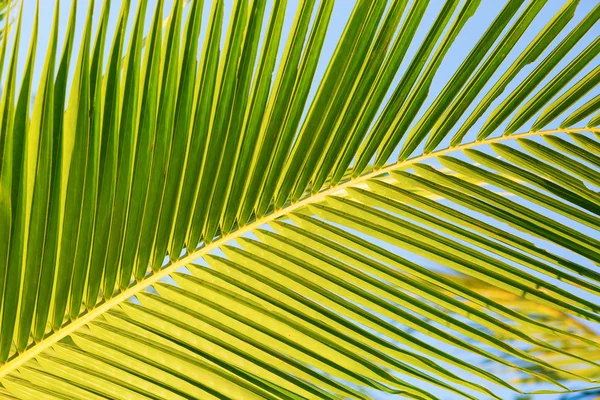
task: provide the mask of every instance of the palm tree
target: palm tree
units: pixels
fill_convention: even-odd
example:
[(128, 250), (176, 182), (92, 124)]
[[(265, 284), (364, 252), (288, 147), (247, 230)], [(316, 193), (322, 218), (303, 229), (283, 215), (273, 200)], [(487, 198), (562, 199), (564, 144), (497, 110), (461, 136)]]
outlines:
[[(435, 6), (426, 0), (356, 1), (322, 78), (318, 74), (335, 1), (301, 0), (295, 8), (285, 0), (235, 0), (228, 19), (223, 0), (207, 1), (208, 21), (203, 16), (205, 2), (174, 0), (169, 16), (163, 20), (163, 1), (123, 1), (114, 27), (109, 24), (112, 2), (105, 0), (98, 18), (90, 1), (79, 49), (74, 49), (77, 0), (73, 0), (63, 43), (59, 43), (59, 0), (52, 27), (38, 88), (33, 83), (39, 16), (35, 15), (25, 67), (17, 72), (23, 15), (19, 14), (14, 32), (3, 37), (0, 53), (4, 88), (0, 105), (0, 399), (225, 399), (368, 398), (382, 392), (415, 399), (460, 398), (501, 398), (505, 390), (532, 396), (598, 386), (600, 345), (594, 326), (600, 321), (600, 237), (600, 184), (599, 3), (568, 0), (549, 18), (545, 0), (508, 0), (489, 25), (473, 22), (487, 2), (447, 0), (432, 19), (424, 14)], [(435, 83), (466, 27), (477, 28), (474, 44), (437, 92)], [(285, 20), (293, 13), (293, 23), (288, 33)], [(36, 93), (32, 110), (28, 104), (31, 91)], [(532, 379), (544, 390), (531, 390)]]

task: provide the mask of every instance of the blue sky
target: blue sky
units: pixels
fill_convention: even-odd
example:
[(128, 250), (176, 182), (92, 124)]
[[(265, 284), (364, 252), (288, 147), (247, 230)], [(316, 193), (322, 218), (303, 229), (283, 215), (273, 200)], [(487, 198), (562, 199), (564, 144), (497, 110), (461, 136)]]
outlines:
[[(488, 26), (504, 4), (495, 0), (483, 0), (476, 15), (468, 21), (440, 68), (435, 78), (427, 101), (422, 109), (421, 114), (440, 91), (482, 34), (482, 27)], [(314, 96), (318, 82), (323, 75), (327, 66), (328, 56), (332, 54), (354, 4), (355, 0), (337, 0), (312, 90)], [(45, 50), (51, 26), (55, 1), (51, 0), (40, 0), (40, 27), (34, 87), (39, 79)], [(513, 61), (537, 33), (565, 2), (561, 0), (550, 0), (506, 61)], [(24, 12), (23, 39), (20, 48), (20, 71), (24, 65), (28, 43), (36, 1), (32, 0), (24, 0), (25, 7)], [(575, 17), (556, 40), (561, 40), (570, 29), (598, 3), (592, 0), (582, 0)], [(76, 37), (74, 51), (76, 55), (89, 0), (78, 0), (78, 7)], [(397, 77), (396, 83), (427, 32), (428, 26), (419, 30)], [(71, 1), (67, 0), (60, 0), (60, 19), (63, 23), (60, 30), (59, 49), (62, 49), (62, 36), (65, 30)], [(443, 4), (443, 0), (432, 0), (424, 18), (425, 23), (430, 23), (435, 17)], [(594, 33), (588, 35), (575, 48), (565, 60), (562, 67), (595, 38)], [(292, 23), (297, 1), (289, 0), (289, 9), (284, 26), (284, 32), (289, 31)], [(113, 4), (110, 20), (110, 26), (114, 26), (120, 6), (120, 1), (116, 0)], [(520, 82), (536, 65), (529, 65), (520, 72), (515, 81)], [(579, 77), (583, 76), (598, 64), (591, 63), (582, 72)], [(232, 4), (232, 0), (227, 0), (225, 13), (227, 17)], [(209, 9), (210, 1), (206, 0), (204, 21), (206, 21)], [(96, 16), (100, 11), (103, 1), (96, 1)], [(537, 397), (540, 399), (549, 400), (557, 397), (549, 395)], [(166, 0), (166, 10), (170, 9), (172, 0)], [(562, 254), (568, 255), (562, 249), (552, 249)], [(577, 104), (580, 105), (591, 96), (587, 96)], [(150, 0), (150, 10), (156, 1)], [(550, 80), (551, 76), (545, 79), (542, 86)], [(475, 128), (485, 121), (484, 116)], [(508, 91), (514, 89), (515, 85), (507, 87)], [(545, 57), (550, 51), (546, 51), (541, 57)], [(474, 138), (476, 128), (470, 134)], [(502, 71), (493, 77), (498, 78)], [(493, 78), (488, 88), (494, 83)], [(493, 104), (498, 105), (500, 99)], [(147, 18), (148, 24), (151, 18)]]

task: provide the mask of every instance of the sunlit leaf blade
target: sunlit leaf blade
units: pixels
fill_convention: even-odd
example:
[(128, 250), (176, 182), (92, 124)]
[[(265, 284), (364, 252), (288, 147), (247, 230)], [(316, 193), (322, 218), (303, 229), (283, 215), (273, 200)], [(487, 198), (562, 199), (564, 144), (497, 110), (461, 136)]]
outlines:
[[(385, 143), (390, 141), (396, 132), (397, 142), (402, 132), (396, 128), (401, 120), (414, 117), (401, 112), (402, 108), (406, 109), (408, 105), (407, 100), (413, 86), (417, 80), (422, 68), (424, 68), (427, 60), (432, 52), (436, 42), (447, 25), (458, 2), (454, 1), (445, 2), (444, 8), (440, 12), (412, 60), (396, 89), (391, 100), (383, 111), (381, 116), (362, 143), (356, 154), (357, 159), (354, 165), (354, 176), (362, 173), (378, 148), (383, 148)], [(387, 161), (382, 157), (378, 156), (379, 163)], [(429, 63), (429, 69), (435, 68), (435, 63)], [(417, 92), (413, 90), (413, 97), (417, 96)], [(387, 145), (388, 150), (393, 146)]]
[[(179, 75), (179, 36), (181, 29), (181, 4), (177, 1), (173, 6), (171, 17), (167, 30), (163, 51), (165, 59), (162, 68), (162, 73), (159, 108), (160, 112), (157, 122), (157, 133), (153, 151), (152, 167), (148, 183), (149, 187), (142, 226), (135, 278), (139, 280), (143, 279), (152, 256), (152, 250), (155, 244), (157, 225), (157, 218), (160, 214), (163, 204), (164, 188), (172, 140), (172, 128), (175, 115), (176, 97), (177, 91), (176, 80)], [(151, 268), (156, 271), (162, 266), (161, 258), (164, 254), (156, 258)], [(125, 282), (121, 281), (121, 288)]]
[[(99, 218), (98, 213), (99, 184), (101, 176), (100, 172), (104, 159), (102, 159), (102, 149), (106, 147), (107, 140), (102, 134), (102, 80), (103, 50), (107, 28), (110, 6), (105, 2), (102, 12), (92, 53), (92, 57), (90, 61), (89, 87), (89, 106), (91, 110), (88, 114), (89, 137), (88, 148), (88, 158), (86, 164), (85, 191), (91, 193), (87, 209), (82, 211), (82, 224), (80, 228), (78, 242), (78, 253), (75, 260), (76, 264), (73, 273), (71, 285), (71, 295), (70, 304), (72, 319), (75, 310), (80, 309), (91, 263), (92, 252), (90, 252), (95, 234), (97, 222)], [(79, 252), (79, 248), (86, 248), (86, 252)], [(96, 299), (90, 292), (89, 297)]]
[[(525, 49), (494, 84), (467, 119), (455, 134), (452, 140), (453, 145), (460, 143), (464, 137), (476, 122), (505, 89), (524, 66), (537, 60), (537, 59), (574, 16), (574, 11), (580, 1), (573, 0), (566, 3), (544, 27), (528, 45)], [(483, 138), (489, 136), (483, 131), (478, 134), (478, 138)]]
[[(401, 111), (402, 118), (395, 131), (385, 137), (379, 147), (377, 157), (375, 161), (375, 167), (381, 167), (387, 160), (404, 134), (409, 125), (415, 117), (415, 113), (423, 104), (430, 89), (433, 78), (443, 59), (450, 49), (450, 47), (468, 20), (472, 17), (480, 3), (476, 1), (465, 3), (465, 4), (451, 26), (449, 31), (445, 35), (442, 42), (436, 50), (432, 59), (416, 84)], [(407, 139), (398, 159), (406, 159), (412, 151), (411, 148), (415, 144), (409, 139)]]
[[(544, 1), (538, 1), (530, 3), (511, 27), (477, 71), (448, 108), (435, 123), (433, 130), (425, 146), (424, 152), (432, 152), (448, 134), (451, 128), (466, 111), (468, 107), (475, 99), (477, 95), (506, 58), (512, 49), (518, 42), (520, 38), (542, 9), (546, 2)], [(451, 140), (451, 146), (459, 144), (468, 130), (461, 128)]]
[[(541, 129), (574, 104), (589, 91), (600, 83), (600, 67), (597, 67), (580, 80), (545, 109), (536, 121), (532, 127), (533, 131)], [(565, 120), (561, 125), (568, 124), (568, 126), (575, 122), (577, 122), (593, 111), (596, 106), (593, 100), (584, 109)]]
[(340, 113), (345, 118), (338, 118), (334, 127), (333, 132), (315, 170), (316, 172), (311, 190), (314, 193), (320, 190), (327, 178), (327, 174), (331, 171), (334, 162), (342, 155), (338, 154), (340, 147), (349, 142), (349, 137), (352, 132), (350, 128), (356, 124), (363, 108), (366, 104), (365, 97), (370, 93), (378, 73), (385, 59), (386, 54), (407, 4), (406, 0), (393, 3), (388, 10), (382, 23), (361, 67), (359, 80), (344, 107), (345, 111)]
[[(280, 175), (275, 198), (275, 208), (280, 208), (289, 196), (294, 201), (299, 199), (312, 176), (312, 172), (321, 155), (327, 148), (327, 143), (336, 120), (341, 113), (341, 108), (351, 92), (352, 87), (351, 83), (356, 77), (366, 59), (368, 48), (372, 42), (384, 10), (384, 3), (376, 3), (358, 2), (353, 11), (337, 46), (332, 56), (330, 63), (308, 112), (306, 119), (300, 129), (296, 142), (282, 171), (272, 170), (271, 174), (276, 172)], [(270, 198), (268, 189), (263, 195), (262, 203), (258, 208), (259, 213), (267, 208), (265, 200)], [(320, 149), (320, 151), (310, 151), (313, 149)], [(341, 75), (338, 71), (345, 71)]]
[[(5, 60), (8, 47), (9, 36), (8, 36), (10, 24), (11, 23), (10, 18), (5, 18), (5, 22), (4, 29), (0, 28), (0, 38), (2, 42), (0, 48), (0, 77), (4, 76), (3, 75)], [(12, 3), (11, 1), (6, 2), (9, 4), (3, 4), (2, 16), (0, 20), (4, 17), (9, 16), (11, 11)]]
[[(5, 282), (11, 245), (11, 240), (14, 214), (13, 209), (15, 205), (14, 201), (16, 197), (14, 194), (13, 177), (13, 148), (15, 140), (14, 136), (8, 134), (13, 129), (15, 116), (14, 111), (14, 99), (16, 88), (15, 80), (18, 52), (18, 46), (13, 46), (9, 67), (6, 79), (5, 89), (2, 95), (1, 105), (0, 126), (0, 134), (2, 145), (0, 149), (1, 154), (0, 173), (0, 216), (3, 228), (0, 232), (0, 297), (3, 298), (5, 291)], [(19, 15), (19, 21), (15, 33), (15, 42), (19, 41), (21, 31), (22, 11), (22, 6)]]
[[(264, 182), (270, 175), (271, 165), (277, 162), (281, 169), (286, 151), (276, 152), (282, 140), (290, 141), (294, 131), (277, 134), (282, 120), (285, 120), (286, 107), (278, 107), (279, 104), (285, 104), (288, 108), (292, 102), (291, 96), (296, 85), (297, 70), (301, 57), (304, 42), (315, 1), (311, 0), (302, 3), (298, 8), (294, 21), (276, 77), (271, 89), (271, 93), (257, 140), (248, 172), (249, 178), (241, 198), (242, 204), (237, 218), (241, 224), (246, 224), (255, 208), (256, 204), (265, 189), (273, 191), (272, 185), (276, 182)], [(318, 57), (305, 57), (306, 63), (314, 67)], [(320, 9), (327, 11), (324, 15), (330, 14), (331, 6), (323, 2)], [(320, 32), (320, 37), (324, 35), (323, 29), (316, 28), (315, 32)], [(279, 175), (275, 173), (271, 180), (278, 179)], [(322, 23), (317, 25), (321, 27), (328, 25)], [(265, 202), (270, 203), (268, 196)], [(322, 21), (321, 17), (315, 21)], [(316, 46), (312, 46), (313, 52)]]
[[(213, 109), (209, 120), (201, 123), (209, 125), (209, 133), (206, 146), (206, 155), (203, 160), (202, 171), (198, 192), (199, 192), (190, 229), (191, 233), (189, 237), (192, 246), (202, 241), (210, 242), (215, 235), (217, 216), (211, 217), (210, 210), (220, 172), (219, 169), (221, 164), (230, 162), (231, 155), (227, 154), (227, 150), (232, 153), (237, 132), (230, 128), (230, 118), (237, 88), (237, 66), (242, 56), (242, 47), (247, 20), (248, 6), (247, 2), (236, 2), (229, 25), (221, 60), (217, 72), (216, 80), (217, 84), (213, 101), (215, 105)], [(226, 168), (227, 174), (223, 179), (227, 182), (229, 172)], [(208, 237), (207, 230), (210, 226), (212, 231)], [(225, 162), (224, 157), (228, 157), (230, 159)]]
[[(61, 188), (60, 200), (65, 210), (71, 210), (62, 217), (62, 232), (59, 246), (57, 277), (55, 289), (55, 306), (53, 310), (52, 326), (56, 331), (62, 324), (65, 313), (76, 314), (80, 313), (80, 304), (68, 304), (68, 295), (72, 280), (75, 261), (85, 262), (85, 253), (83, 245), (78, 251), (78, 239), (81, 226), (85, 227), (81, 233), (82, 243), (85, 243), (85, 229), (91, 230), (90, 224), (93, 218), (88, 214), (93, 210), (86, 210), (86, 218), (82, 218), (82, 213), (87, 165), (89, 140), (88, 108), (89, 104), (89, 60), (87, 56), (91, 33), (91, 28), (87, 27), (81, 45), (82, 49), (77, 61), (74, 79), (78, 84), (72, 86), (63, 123), (62, 141)], [(87, 20), (91, 22), (93, 7), (92, 3), (87, 12)], [(87, 197), (88, 205), (92, 200), (89, 193)]]
[(453, 75), (442, 91), (436, 98), (434, 102), (407, 135), (406, 140), (403, 145), (399, 156), (402, 160), (409, 157), (425, 137), (426, 138), (434, 124), (439, 118), (449, 105), (452, 99), (466, 82), (477, 66), (476, 60), (481, 59), (487, 53), (513, 16), (522, 5), (523, 1), (509, 1), (504, 7), (458, 69)]
[(333, 11), (332, 4), (322, 1), (318, 9), (316, 18), (306, 45), (308, 51), (304, 53), (300, 61), (299, 69), (294, 88), (293, 96), (283, 133), (277, 136), (281, 137), (278, 141), (273, 160), (269, 166), (267, 180), (260, 195), (255, 211), (260, 213), (260, 209), (267, 209), (271, 207), (270, 201), (271, 193), (276, 190), (275, 184), (280, 177), (279, 171), (285, 165), (287, 153), (293, 149), (296, 132), (301, 123), (301, 118), (308, 101), (310, 90), (309, 84), (314, 78), (317, 71), (318, 63), (325, 42), (326, 34)]
[(230, 111), (225, 147), (216, 180), (214, 198), (224, 200), (211, 203), (206, 224), (204, 236), (209, 237), (214, 237), (219, 227), (224, 228), (222, 214), (226, 211), (227, 201), (236, 173), (241, 171), (235, 169), (244, 141), (247, 145), (254, 142), (245, 139), (243, 127), (244, 117), (247, 112), (247, 106), (253, 70), (252, 66), (255, 62), (262, 25), (262, 19), (265, 12), (266, 3), (260, 0), (252, 2), (252, 6), (246, 11), (249, 15), (245, 28), (243, 44), (237, 65), (235, 92)]
[(598, 113), (588, 122), (587, 126), (591, 127), (595, 127), (600, 125), (600, 113)]
[[(370, 90), (368, 101), (366, 101), (366, 107), (362, 113), (351, 137), (343, 150), (334, 173), (333, 183), (336, 184), (341, 180), (358, 149), (378, 109), (381, 105), (387, 90), (388, 90), (416, 32), (422, 19), (428, 5), (428, 1), (421, 1), (419, 2), (414, 2), (407, 15), (396, 38), (388, 56), (374, 85), (374, 90)], [(402, 96), (400, 91), (396, 90), (394, 96), (386, 106), (383, 112), (394, 104), (399, 104), (402, 100)], [(387, 123), (383, 118), (376, 123)]]
[[(600, 5), (597, 5), (557, 46), (528, 76), (496, 109), (487, 120), (477, 136), (478, 140), (485, 139), (503, 122), (508, 115), (518, 107), (523, 101), (550, 72), (555, 66), (573, 47), (583, 36), (600, 18)], [(594, 54), (594, 50), (598, 45), (598, 39), (582, 52), (549, 83), (526, 104), (521, 109), (505, 129), (506, 133), (513, 133), (537, 110), (538, 102), (544, 102), (555, 90), (559, 90), (561, 86), (581, 65), (585, 65)], [(548, 24), (551, 30), (561, 27), (563, 23), (562, 16), (571, 14), (578, 2), (571, 2), (562, 9), (567, 13), (559, 15), (560, 22)], [(534, 41), (531, 46), (536, 58), (544, 47), (534, 48)], [(550, 41), (555, 37), (540, 38), (540, 43)], [(532, 56), (528, 54), (525, 60), (530, 61)]]
[[(571, 62), (518, 111), (505, 130), (505, 134), (514, 133), (539, 110), (592, 60), (594, 59), (600, 49), (600, 38), (598, 38), (589, 45)], [(598, 84), (600, 68), (596, 68), (584, 77), (552, 104), (548, 106), (532, 126), (531, 130), (536, 131), (545, 126), (558, 114), (571, 104), (576, 101), (588, 91)]]
[(62, 219), (64, 215), (64, 198), (61, 199), (62, 187), (65, 183), (62, 172), (63, 126), (66, 92), (67, 76), (73, 44), (75, 18), (76, 14), (76, 1), (73, 1), (69, 15), (69, 23), (65, 37), (64, 47), (55, 82), (53, 99), (54, 109), (53, 145), (54, 149), (51, 170), (52, 178), (51, 182), (50, 207), (46, 229), (44, 250), (40, 280), (37, 298), (33, 335), (35, 340), (40, 341), (46, 331), (51, 306), (52, 308), (51, 296), (57, 269), (56, 265), (59, 245), (62, 229)]
[[(152, 265), (161, 265), (171, 240), (174, 236), (174, 225), (173, 220), (177, 215), (179, 202), (186, 193), (184, 185), (185, 168), (188, 164), (193, 162), (194, 154), (190, 152), (192, 135), (191, 131), (195, 100), (195, 88), (197, 69), (197, 58), (199, 37), (201, 22), (202, 1), (196, 1), (190, 9), (186, 26), (181, 64), (181, 76), (179, 85), (173, 130), (173, 135), (165, 186), (163, 203), (158, 222)], [(179, 255), (170, 253), (171, 257), (175, 258)]]
[(10, 244), (5, 273), (2, 303), (2, 323), (0, 328), (4, 334), (0, 338), (0, 361), (4, 361), (8, 358), (12, 342), (16, 320), (16, 314), (21, 285), (21, 270), (26, 259), (26, 249), (34, 182), (34, 175), (36, 166), (37, 142), (34, 138), (28, 140), (29, 118), (29, 101), (34, 63), (35, 59), (38, 23), (38, 8), (36, 8), (30, 46), (20, 91), (14, 112), (13, 130), (19, 133), (13, 136), (12, 184), (9, 193), (11, 197), (10, 203), (12, 208)]
[(572, 126), (578, 122), (594, 113), (600, 109), (600, 94), (594, 98), (586, 103), (575, 111), (570, 115), (560, 124), (560, 128), (565, 128), (569, 126)]
[(129, 203), (131, 184), (133, 177), (133, 166), (139, 127), (139, 90), (141, 76), (140, 69), (143, 25), (146, 12), (147, 0), (142, 0), (139, 4), (137, 10), (121, 78), (122, 80), (119, 119), (118, 143), (115, 147), (118, 155), (116, 167), (114, 197), (107, 245), (104, 251), (106, 254), (104, 262), (104, 290), (110, 294), (114, 289), (120, 265), (120, 261), (123, 242), (124, 230)]
[[(157, 121), (161, 76), (160, 58), (162, 46), (162, 32), (161, 25), (163, 17), (163, 4), (161, 0), (157, 6), (144, 48), (144, 60), (142, 66), (141, 84), (139, 89), (140, 109), (145, 111), (139, 113), (139, 121), (137, 122), (138, 136), (133, 153), (132, 179), (130, 189), (130, 198), (127, 211), (127, 216), (123, 240), (123, 249), (119, 260), (120, 266), (119, 277), (117, 282), (119, 287), (128, 287), (133, 271), (137, 276), (137, 255), (139, 249), (143, 218), (150, 188), (150, 177), (153, 166), (154, 149), (158, 150), (157, 141), (158, 132)], [(91, 299), (91, 304), (95, 304), (95, 299)]]
[[(562, 2), (508, 0), (499, 4), (476, 1), (265, 1), (188, 0), (111, 3), (88, 1), (79, 21), (76, 0), (64, 22), (57, 5), (47, 5), (48, 44), (37, 36), (38, 13), (25, 25), (0, 6), (0, 19), (6, 18), (0, 46), (0, 61), (6, 60), (0, 108), (0, 398), (41, 399), (305, 399), (377, 398), (384, 394), (415, 399), (499, 399), (592, 389), (598, 385), (600, 341), (595, 331), (600, 324), (600, 162), (598, 36), (599, 5), (573, 0)], [(18, 55), (27, 44), (30, 48), (22, 67)], [(23, 41), (22, 25), (34, 28)]]
[(27, 134), (28, 148), (26, 157), (31, 158), (38, 161), (26, 167), (34, 180), (32, 207), (29, 225), (29, 232), (26, 250), (26, 260), (21, 292), (21, 301), (16, 342), (18, 351), (22, 351), (28, 344), (38, 286), (39, 282), (45, 243), (44, 237), (48, 220), (48, 212), (50, 200), (50, 192), (52, 165), (52, 149), (54, 138), (52, 133), (53, 121), (53, 108), (55, 57), (57, 42), (59, 8), (57, 4), (47, 56), (41, 78), (41, 82), (34, 106), (31, 122)]
[[(256, 71), (250, 99), (250, 104), (247, 109), (243, 127), (243, 141), (239, 144), (240, 148), (237, 163), (235, 167), (236, 171), (246, 171), (250, 166), (260, 130), (261, 119), (266, 109), (272, 74), (275, 68), (276, 54), (281, 39), (283, 19), (285, 15), (286, 0), (279, 0), (274, 2), (265, 37), (262, 45), (258, 68)], [(242, 173), (233, 174), (233, 181), (230, 186), (227, 207), (224, 211), (222, 228), (225, 232), (229, 232), (238, 218), (238, 212), (243, 208), (239, 199), (249, 183), (249, 177)]]
[(197, 81), (196, 98), (194, 107), (193, 120), (191, 121), (190, 158), (186, 166), (183, 187), (189, 188), (183, 191), (179, 203), (179, 209), (174, 227), (173, 237), (171, 241), (169, 254), (174, 258), (178, 258), (183, 248), (194, 248), (198, 243), (192, 243), (189, 237), (192, 233), (191, 226), (196, 216), (190, 217), (195, 209), (198, 198), (200, 181), (197, 177), (201, 175), (206, 152), (209, 130), (209, 126), (206, 122), (210, 120), (212, 111), (218, 64), (220, 53), (219, 45), (223, 15), (223, 4), (219, 1), (213, 1), (208, 31), (204, 42)]
[[(563, 178), (562, 185), (554, 183), (550, 180), (546, 179), (537, 172), (533, 172), (527, 169), (527, 159), (523, 157), (519, 157), (517, 153), (499, 145), (495, 145), (495, 149), (499, 154), (512, 161), (520, 162), (525, 168), (521, 168), (514, 164), (499, 159), (475, 149), (469, 149), (464, 152), (476, 162), (505, 174), (515, 180), (521, 180), (555, 195), (595, 214), (600, 216), (600, 209), (597, 204), (585, 197), (586, 192), (581, 192), (584, 196), (572, 191), (565, 187)], [(585, 224), (593, 224), (594, 218), (591, 219), (584, 214), (579, 214), (579, 222), (582, 218), (586, 220)], [(555, 171), (544, 168), (544, 171), (557, 173)], [(560, 176), (565, 178), (565, 175)]]
[(103, 273), (106, 270), (102, 292), (107, 299), (113, 295), (116, 277), (116, 266), (104, 266), (107, 254), (106, 248), (108, 244), (116, 183), (116, 178), (118, 158), (118, 130), (120, 118), (120, 91), (122, 83), (120, 78), (121, 60), (120, 54), (122, 50), (124, 31), (129, 9), (129, 2), (124, 2), (120, 12), (112, 45), (107, 64), (102, 92), (103, 99), (102, 112), (102, 137), (99, 178), (100, 190), (97, 202), (97, 217), (95, 225), (93, 243), (90, 250), (91, 254), (90, 265), (87, 278), (87, 289), (86, 304), (91, 307), (91, 302), (97, 299)]
[[(565, 156), (564, 152), (559, 152), (526, 138), (517, 141), (526, 151), (538, 159), (560, 168), (563, 174), (570, 174), (573, 184), (580, 185), (585, 191), (584, 182), (586, 181), (596, 186), (600, 183), (600, 175), (598, 172), (584, 164)], [(596, 193), (592, 192), (590, 195), (595, 197)]]

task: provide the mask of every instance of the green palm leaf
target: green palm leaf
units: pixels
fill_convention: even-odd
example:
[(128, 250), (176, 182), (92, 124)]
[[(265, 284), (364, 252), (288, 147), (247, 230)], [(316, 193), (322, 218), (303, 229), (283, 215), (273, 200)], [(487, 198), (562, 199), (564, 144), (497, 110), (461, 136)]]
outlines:
[[(600, 341), (594, 329), (600, 325), (600, 179), (598, 31), (600, 7), (569, 0), (549, 18), (546, 1), (507, 0), (488, 27), (477, 23), (485, 1), (446, 1), (430, 20), (427, 12), (437, 8), (427, 1), (356, 1), (329, 60), (324, 51), (339, 2), (306, 0), (294, 7), (285, 0), (234, 1), (230, 10), (225, 1), (175, 0), (167, 16), (163, 1), (122, 2), (119, 11), (105, 0), (97, 17), (91, 0), (75, 55), (77, 0), (73, 0), (62, 44), (58, 0), (39, 84), (33, 81), (38, 35), (37, 12), (20, 86), (16, 81), (22, 26), (22, 8), (14, 32), (1, 36), (0, 62), (8, 52), (0, 110), (0, 398), (37, 399), (208, 399), (314, 399), (369, 398), (384, 393), (416, 399), (461, 398), (503, 398), (501, 393), (561, 393), (598, 387)], [(443, 74), (469, 28), (478, 30), (472, 48), (444, 82)], [(34, 107), (29, 109), (30, 92), (36, 92)]]

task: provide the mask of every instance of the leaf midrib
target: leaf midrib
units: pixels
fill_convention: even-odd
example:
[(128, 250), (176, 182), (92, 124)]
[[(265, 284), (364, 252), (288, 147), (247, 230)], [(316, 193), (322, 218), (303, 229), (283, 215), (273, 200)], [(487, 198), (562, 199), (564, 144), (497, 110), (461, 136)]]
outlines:
[(321, 201), (328, 196), (337, 194), (349, 187), (355, 186), (369, 179), (375, 178), (391, 171), (446, 154), (464, 150), (474, 147), (526, 137), (551, 135), (561, 133), (600, 132), (600, 128), (581, 128), (558, 129), (519, 133), (507, 136), (501, 136), (463, 144), (455, 147), (447, 148), (388, 165), (382, 168), (348, 180), (328, 189), (319, 192), (264, 216), (212, 242), (201, 247), (164, 267), (157, 272), (148, 276), (143, 280), (132, 284), (128, 289), (119, 293), (110, 299), (101, 301), (94, 309), (84, 311), (76, 320), (68, 322), (58, 331), (54, 332), (39, 342), (31, 345), (22, 353), (14, 356), (5, 364), (0, 367), (0, 379), (4, 377), (75, 331), (85, 325), (113, 307), (128, 299), (176, 271), (180, 268), (227, 243), (269, 222), (277, 219), (307, 205)]

